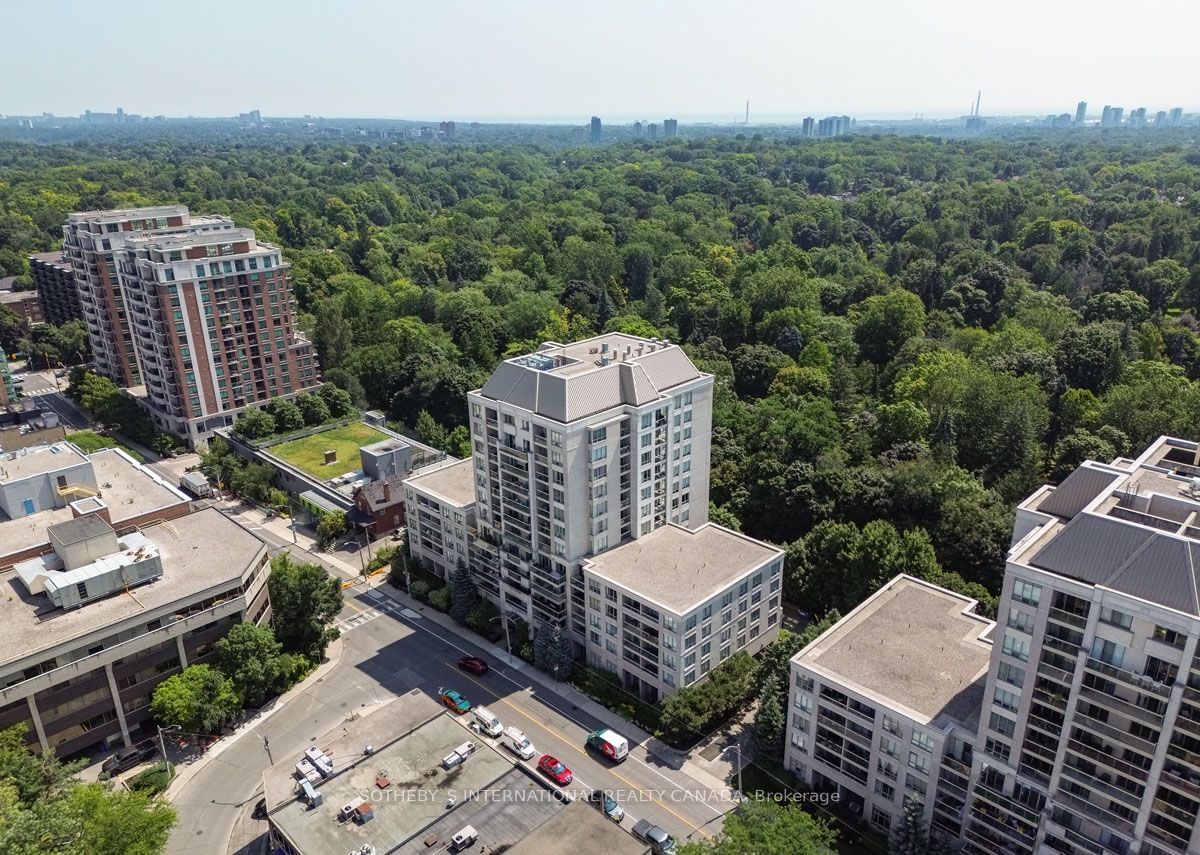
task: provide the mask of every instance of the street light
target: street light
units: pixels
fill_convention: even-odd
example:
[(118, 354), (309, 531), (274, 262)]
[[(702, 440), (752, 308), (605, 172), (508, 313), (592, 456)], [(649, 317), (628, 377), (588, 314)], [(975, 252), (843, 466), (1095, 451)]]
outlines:
[(507, 652), (510, 660), (508, 664), (511, 666), (512, 651), (509, 627), (509, 621), (512, 619), (510, 615), (502, 614), (490, 619), (489, 624), (499, 620), (502, 624), (504, 631)]
[(182, 729), (181, 725), (173, 724), (166, 727), (158, 726), (157, 730), (160, 752), (163, 758), (163, 762), (169, 766), (169, 761), (165, 747), (165, 741), (163, 736), (164, 732), (181, 731)]

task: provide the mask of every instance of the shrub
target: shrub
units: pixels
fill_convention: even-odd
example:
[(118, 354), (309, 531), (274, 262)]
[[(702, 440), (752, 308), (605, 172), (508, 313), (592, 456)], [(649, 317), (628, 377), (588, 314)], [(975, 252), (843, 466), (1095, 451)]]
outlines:
[(159, 762), (131, 778), (128, 783), (131, 790), (153, 796), (165, 791), (173, 778), (174, 770), (170, 764), (163, 762)]
[(431, 586), (427, 583), (420, 580), (416, 580), (411, 583), (411, 595), (422, 602), (428, 602), (431, 590)]
[(429, 604), (439, 611), (448, 612), (451, 604), (452, 596), (449, 587), (443, 587), (431, 592), (428, 599)]

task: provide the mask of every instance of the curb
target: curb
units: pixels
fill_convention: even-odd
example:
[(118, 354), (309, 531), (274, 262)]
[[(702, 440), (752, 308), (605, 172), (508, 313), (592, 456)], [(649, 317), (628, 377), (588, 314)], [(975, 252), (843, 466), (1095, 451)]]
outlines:
[(300, 682), (278, 697), (271, 703), (270, 708), (260, 712), (253, 718), (242, 722), (233, 733), (221, 738), (215, 745), (200, 758), (190, 764), (176, 775), (161, 797), (170, 801), (197, 774), (246, 732), (260, 725), (281, 709), (290, 701), (316, 684), (316, 680), (324, 676), (339, 664), (344, 653), (345, 646), (340, 638), (331, 642), (325, 660)]

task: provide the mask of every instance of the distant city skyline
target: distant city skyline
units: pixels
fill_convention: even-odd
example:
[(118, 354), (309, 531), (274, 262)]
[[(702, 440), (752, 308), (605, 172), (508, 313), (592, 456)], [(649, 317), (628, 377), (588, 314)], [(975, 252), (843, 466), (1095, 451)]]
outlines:
[[(984, 0), (967, 8), (941, 0), (918, 0), (905, 4), (866, 0), (850, 6), (753, 0), (736, 6), (712, 0), (663, 0), (650, 4), (619, 0), (595, 8), (533, 0), (504, 5), (455, 0), (413, 14), (404, 4), (346, 0), (333, 16), (316, 0), (258, 0), (250, 5), (214, 0), (204, 16), (185, 4), (156, 5), (110, 0), (101, 16), (80, 0), (25, 1), (4, 8), (9, 41), (0, 59), (0, 76), (16, 83), (0, 99), (0, 113), (9, 115), (124, 110), (143, 115), (218, 117), (259, 109), (266, 116), (316, 116), (495, 122), (504, 121), (586, 124), (592, 114), (611, 124), (678, 118), (682, 122), (739, 122), (749, 98), (751, 124), (800, 122), (807, 115), (849, 114), (861, 119), (948, 118), (967, 115), (976, 90), (983, 89), (982, 115), (1044, 115), (1071, 112), (1078, 101), (1150, 110), (1200, 110), (1193, 84), (1199, 70), (1192, 51), (1131, 32), (1127, 8), (1110, 0), (1087, 3)], [(1134, 29), (1187, 33), (1200, 23), (1200, 7), (1182, 0), (1164, 0), (1141, 9)], [(136, 39), (136, 62), (104, 61), (105, 44), (117, 56)]]

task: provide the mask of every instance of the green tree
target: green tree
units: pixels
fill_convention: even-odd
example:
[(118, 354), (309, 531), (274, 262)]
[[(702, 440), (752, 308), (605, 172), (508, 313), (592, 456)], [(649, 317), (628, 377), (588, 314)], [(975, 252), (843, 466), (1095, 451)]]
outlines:
[(864, 357), (878, 365), (884, 365), (892, 360), (906, 341), (921, 334), (925, 323), (925, 310), (920, 297), (902, 289), (895, 289), (885, 294), (872, 296), (859, 304), (854, 336)]
[(296, 396), (294, 403), (301, 413), (305, 426), (313, 426), (320, 425), (330, 420), (331, 416), (328, 405), (322, 397), (308, 393), (302, 393)]
[(343, 595), (340, 582), (318, 565), (294, 562), (288, 553), (281, 553), (272, 559), (268, 584), (272, 610), (272, 626), (284, 652), (301, 654), (314, 664), (322, 660), (327, 644), (338, 636), (338, 630), (330, 625), (343, 606)]
[(264, 407), (264, 411), (274, 419), (276, 433), (285, 434), (300, 430), (305, 426), (305, 419), (303, 414), (296, 404), (285, 398), (278, 397), (270, 400)]
[(351, 395), (346, 391), (331, 383), (325, 383), (317, 390), (316, 395), (324, 401), (330, 413), (330, 417), (336, 419), (344, 417), (354, 412), (354, 404)]
[(156, 687), (151, 697), (150, 712), (160, 724), (169, 725), (178, 724), (185, 732), (216, 733), (223, 726), (233, 721), (242, 708), (241, 700), (231, 680), (222, 673), (204, 664), (190, 665), (180, 673), (167, 678)]
[(274, 418), (269, 414), (261, 410), (251, 409), (242, 412), (234, 421), (233, 432), (239, 436), (251, 441), (264, 439), (276, 433), (276, 424)]
[(909, 793), (904, 800), (901, 818), (892, 827), (888, 849), (889, 855), (930, 855), (936, 847), (936, 841), (932, 841), (923, 818), (925, 807), (924, 801)]
[(465, 562), (460, 559), (449, 579), (452, 598), (449, 614), (457, 623), (466, 623), (468, 617), (478, 602), (478, 592)]
[(226, 636), (216, 642), (218, 666), (231, 680), (235, 689), (245, 705), (257, 708), (271, 695), (285, 691), (291, 684), (295, 666), (285, 655), (271, 628), (248, 623), (235, 625)]
[(774, 762), (782, 759), (786, 723), (779, 697), (780, 691), (780, 681), (773, 674), (761, 688), (759, 705), (755, 713), (753, 725), (753, 741), (754, 757), (764, 762)]
[(679, 855), (797, 855), (837, 855), (837, 834), (824, 821), (815, 818), (799, 806), (764, 800), (746, 800), (727, 816), (719, 835), (709, 840), (697, 840), (679, 847)]
[(347, 532), (347, 520), (344, 512), (339, 510), (321, 514), (316, 529), (317, 547), (322, 550), (327, 550), (336, 543), (337, 539)]

